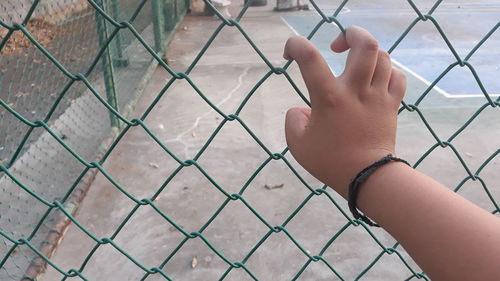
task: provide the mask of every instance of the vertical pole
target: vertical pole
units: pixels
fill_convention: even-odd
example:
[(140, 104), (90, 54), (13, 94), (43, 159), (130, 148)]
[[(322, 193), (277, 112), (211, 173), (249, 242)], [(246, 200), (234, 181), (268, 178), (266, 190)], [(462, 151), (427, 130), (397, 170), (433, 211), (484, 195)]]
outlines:
[[(115, 55), (113, 59), (114, 66), (120, 67), (124, 67), (128, 66), (129, 62), (124, 56), (122, 49), (122, 33), (118, 32), (114, 38), (112, 43), (114, 47), (114, 51)], [(119, 7), (118, 0), (111, 0), (111, 8), (113, 15), (116, 20), (119, 20)]]
[(158, 52), (162, 52), (164, 47), (163, 45), (164, 39), (164, 35), (165, 31), (164, 24), (163, 7), (164, 5), (162, 0), (152, 0), (153, 26), (155, 46), (156, 51)]
[[(103, 54), (103, 59), (102, 63), (104, 80), (107, 98), (107, 101), (114, 109), (119, 110), (116, 96), (114, 76), (114, 71), (110, 49), (108, 45)], [(96, 21), (98, 38), (100, 47), (103, 47), (107, 40), (109, 35), (108, 27), (104, 18), (96, 11), (95, 15)], [(119, 127), (120, 125), (119, 119), (110, 111), (110, 121), (112, 127)], [(108, 11), (107, 2), (109, 0), (102, 0), (102, 7), (104, 11)]]
[[(178, 0), (172, 0), (173, 4), (174, 14), (173, 23), (172, 30), (174, 25), (175, 27), (175, 23), (178, 21), (179, 17), (179, 9)], [(169, 29), (171, 29), (170, 27)]]
[(177, 13), (176, 8), (176, 1), (178, 0), (169, 0), (165, 1), (165, 6), (163, 12), (166, 18), (165, 27), (167, 31), (172, 31), (174, 28), (176, 24)]

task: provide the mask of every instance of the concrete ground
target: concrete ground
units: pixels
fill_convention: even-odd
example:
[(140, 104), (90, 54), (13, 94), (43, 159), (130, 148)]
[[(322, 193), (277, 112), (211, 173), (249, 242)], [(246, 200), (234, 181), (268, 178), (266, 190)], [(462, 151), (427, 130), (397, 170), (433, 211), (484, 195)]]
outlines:
[[(269, 70), (237, 29), (225, 27), (190, 74), (192, 80), (226, 114), (233, 113), (252, 88)], [(186, 81), (181, 80), (174, 83), (145, 121), (159, 139), (182, 160), (192, 159), (206, 142), (222, 119), (201, 99)], [(138, 198), (150, 198), (179, 165), (140, 128), (132, 128), (104, 164), (106, 171), (129, 192)], [(269, 157), (237, 121), (226, 124), (198, 160), (199, 165), (223, 188), (230, 194), (239, 192), (251, 175)], [(217, 210), (226, 197), (192, 165), (181, 170), (168, 184), (155, 202), (160, 209), (188, 232), (198, 231)], [(283, 127), (285, 112), (289, 107), (303, 104), (284, 76), (273, 75), (255, 92), (239, 116), (272, 153), (281, 152), (286, 146)], [(253, 179), (243, 194), (244, 198), (271, 225), (281, 225), (310, 193), (281, 160), (273, 160)], [(142, 206), (113, 240), (135, 259), (149, 268), (160, 265), (181, 241), (185, 237), (150, 207)], [(203, 232), (210, 243), (231, 262), (240, 262), (267, 232), (268, 228), (240, 201), (231, 201)], [(99, 173), (76, 217), (79, 222), (100, 239), (110, 236), (136, 205)], [(286, 226), (287, 230), (305, 250), (315, 255), (348, 221), (325, 196), (314, 196)], [(272, 234), (244, 264), (260, 280), (291, 280), (309, 258), (282, 232)], [(381, 253), (381, 249), (362, 227), (348, 227), (322, 255), (345, 280), (353, 280)], [(163, 268), (173, 280), (218, 280), (229, 267), (200, 238), (188, 241)], [(500, 118), (497, 107), (485, 109), (453, 143), (471, 171), (475, 172), (482, 163), (499, 148), (500, 132), (498, 124)], [(280, 57), (286, 39), (294, 33), (268, 3), (268, 7), (250, 8), (240, 24), (273, 65), (281, 66), (286, 62)], [(187, 16), (166, 52), (169, 62), (176, 71), (185, 71), (219, 23), (215, 18)], [(144, 272), (111, 246), (103, 244), (93, 255), (82, 272), (88, 280), (140, 280)], [(399, 117), (398, 154), (413, 163), (436, 142), (417, 114), (405, 111)], [(422, 113), (440, 138), (446, 139), (462, 125), (480, 107), (476, 104), (458, 105), (421, 107)], [(453, 189), (467, 175), (450, 148), (438, 148), (417, 167)], [(66, 271), (79, 268), (96, 243), (72, 224), (52, 261)], [(362, 280), (404, 280), (412, 274), (396, 255), (384, 255)], [(141, 115), (171, 76), (164, 70), (158, 68), (136, 109), (133, 118)], [(495, 209), (478, 182), (469, 181), (463, 186), (459, 193), (490, 211)], [(495, 198), (500, 198), (499, 158), (495, 158), (480, 174)], [(297, 280), (339, 280), (328, 267), (319, 262), (308, 266)], [(290, 163), (311, 186), (318, 189), (322, 185), (305, 172), (289, 154), (285, 154)], [(425, 85), (409, 76), (408, 97), (425, 90)], [(390, 247), (396, 241), (382, 230), (371, 230), (384, 246)], [(250, 276), (242, 269), (233, 269), (225, 280), (251, 280)], [(297, 68), (294, 64), (288, 72), (301, 89), (306, 91)], [(50, 267), (42, 280), (49, 281), (62, 279), (62, 275)], [(332, 192), (333, 197), (347, 211), (345, 202)], [(419, 270), (403, 251), (405, 258), (414, 270)], [(157, 274), (146, 280), (165, 280)], [(265, 189), (266, 185), (284, 185), (274, 189)], [(240, 7), (233, 2), (235, 10)]]

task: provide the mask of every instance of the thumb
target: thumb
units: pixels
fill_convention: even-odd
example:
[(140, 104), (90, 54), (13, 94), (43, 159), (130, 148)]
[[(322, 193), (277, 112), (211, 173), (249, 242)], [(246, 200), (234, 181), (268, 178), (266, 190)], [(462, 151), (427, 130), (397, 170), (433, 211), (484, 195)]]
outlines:
[(286, 115), (285, 124), (285, 133), (287, 144), (295, 158), (300, 154), (300, 150), (301, 145), (305, 145), (303, 138), (305, 134), (306, 129), (309, 124), (311, 117), (311, 109), (308, 107), (295, 107), (288, 110)]

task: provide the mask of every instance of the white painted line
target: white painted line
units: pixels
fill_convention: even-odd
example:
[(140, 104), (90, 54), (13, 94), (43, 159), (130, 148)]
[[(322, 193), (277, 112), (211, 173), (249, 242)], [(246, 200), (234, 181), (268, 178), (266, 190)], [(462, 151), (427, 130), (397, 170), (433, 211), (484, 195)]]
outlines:
[(285, 20), (282, 16), (280, 17), (281, 19), (289, 28), (295, 35), (301, 35)]
[[(397, 66), (402, 69), (406, 72), (412, 75), (419, 80), (428, 86), (430, 86), (432, 83), (415, 72), (409, 68), (405, 66), (393, 58), (391, 58), (391, 61)], [(448, 98), (452, 98), (453, 96), (445, 91), (439, 87), (435, 85), (433, 88), (435, 90), (439, 93)]]
[[(436, 85), (432, 88), (442, 95), (447, 98), (475, 98), (484, 97), (484, 95), (480, 94), (465, 94), (457, 95), (451, 94), (442, 89)], [(432, 83), (415, 72), (409, 68), (405, 66), (396, 60), (392, 58), (391, 57), (391, 61), (400, 68), (412, 75), (419, 80), (428, 86), (430, 86)], [(500, 96), (500, 94), (489, 94), (490, 97), (495, 97)]]

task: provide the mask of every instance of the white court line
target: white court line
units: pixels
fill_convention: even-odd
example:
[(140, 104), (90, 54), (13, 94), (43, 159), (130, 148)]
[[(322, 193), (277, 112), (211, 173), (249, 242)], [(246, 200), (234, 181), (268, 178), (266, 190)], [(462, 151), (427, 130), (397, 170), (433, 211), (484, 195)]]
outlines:
[[(432, 83), (418, 74), (412, 70), (391, 57), (391, 61), (397, 66), (402, 69), (406, 72), (412, 75), (418, 80), (419, 80), (428, 86), (430, 86)], [(436, 85), (434, 85), (433, 89), (447, 98), (452, 98), (457, 97), (459, 96), (452, 95), (442, 89)], [(477, 97), (477, 95), (465, 95), (468, 97)]]
[[(454, 95), (447, 92), (438, 86), (434, 85), (433, 89), (447, 98), (476, 98), (485, 97), (482, 93), (477, 95), (471, 94), (466, 94)], [(425, 84), (425, 85), (430, 86), (432, 83), (420, 75), (396, 60), (391, 57), (391, 61), (397, 66), (416, 78), (418, 80)], [(297, 35), (301, 35), (282, 17), (281, 16), (282, 21)], [(500, 94), (489, 94), (490, 97), (496, 97), (500, 96)], [(338, 27), (337, 23), (332, 22), (332, 24)], [(333, 69), (330, 67), (333, 74), (336, 75)]]
[[(441, 88), (436, 85), (432, 88), (447, 98), (475, 98), (484, 97), (483, 93), (474, 95), (475, 94), (464, 94), (454, 95), (447, 92)], [(419, 80), (428, 86), (430, 86), (432, 83), (415, 72), (409, 68), (405, 66), (396, 60), (392, 58), (391, 57), (391, 61), (400, 68), (412, 75), (417, 79)], [(490, 97), (495, 97), (500, 96), (500, 94), (489, 94)]]

